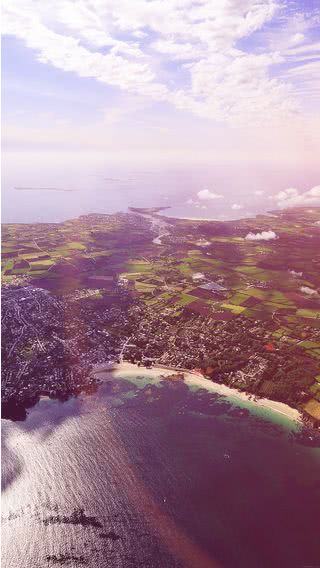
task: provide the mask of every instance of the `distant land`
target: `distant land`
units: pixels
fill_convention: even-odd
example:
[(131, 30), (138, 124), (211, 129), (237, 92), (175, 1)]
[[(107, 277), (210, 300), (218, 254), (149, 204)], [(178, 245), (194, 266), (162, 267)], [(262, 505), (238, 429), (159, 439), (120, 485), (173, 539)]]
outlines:
[(170, 207), (172, 206), (160, 206), (160, 207), (140, 208), (134, 207), (130, 207), (128, 208), (130, 212), (144, 214), (149, 215), (153, 215), (158, 213), (161, 211), (172, 208)]
[(15, 187), (14, 189), (17, 191), (51, 191), (66, 192), (70, 192), (74, 191), (72, 189), (68, 189), (52, 187), (42, 187), (38, 188), (34, 187)]
[(36, 403), (41, 395), (64, 399), (73, 394), (95, 389), (99, 381), (94, 372), (95, 365), (125, 361), (149, 366), (162, 365), (199, 371), (208, 379), (260, 397), (283, 402), (302, 412), (307, 425), (320, 428), (320, 207), (299, 207), (235, 221), (200, 221), (165, 217), (158, 214), (169, 207), (131, 208), (129, 213), (86, 215), (60, 223), (4, 224), (2, 228), (3, 416), (11, 418), (25, 416), (26, 409)]

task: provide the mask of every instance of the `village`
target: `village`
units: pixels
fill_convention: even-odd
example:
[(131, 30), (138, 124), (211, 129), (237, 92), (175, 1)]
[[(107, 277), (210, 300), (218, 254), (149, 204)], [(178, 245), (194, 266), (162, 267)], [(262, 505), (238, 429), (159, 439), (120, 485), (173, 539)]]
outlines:
[[(278, 220), (277, 230), (280, 235), (277, 245), (264, 246), (246, 241), (243, 235), (252, 228), (253, 220), (230, 225), (159, 220), (144, 210), (142, 215), (138, 212), (113, 215), (87, 215), (60, 225), (30, 226), (4, 226), (3, 293), (2, 304), (3, 362), (3, 416), (25, 416), (26, 409), (36, 403), (40, 396), (63, 399), (96, 389), (100, 380), (95, 371), (96, 365), (126, 361), (145, 366), (157, 364), (186, 369), (197, 369), (208, 378), (259, 396), (279, 400), (305, 411), (307, 420), (316, 423), (320, 416), (319, 371), (320, 340), (318, 282), (315, 252), (319, 230), (304, 210), (294, 218), (312, 234), (312, 250), (304, 248), (304, 276), (298, 265), (299, 251), (291, 249), (287, 218)], [(266, 218), (258, 222), (256, 231), (270, 221)]]

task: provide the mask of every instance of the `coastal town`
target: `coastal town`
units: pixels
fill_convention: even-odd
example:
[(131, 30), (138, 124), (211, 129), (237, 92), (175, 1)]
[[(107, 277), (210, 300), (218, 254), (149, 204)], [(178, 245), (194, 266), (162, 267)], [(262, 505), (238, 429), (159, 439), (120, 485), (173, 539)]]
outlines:
[[(4, 418), (23, 419), (29, 409), (44, 395), (62, 400), (82, 392), (94, 392), (101, 380), (96, 368), (107, 363), (111, 365), (125, 361), (148, 367), (160, 365), (181, 369), (195, 369), (209, 379), (251, 394), (286, 403), (302, 412), (306, 423), (318, 427), (320, 423), (320, 258), (320, 208), (297, 208), (255, 218), (231, 222), (200, 222), (164, 217), (160, 209), (133, 209), (129, 212), (112, 215), (88, 215), (59, 224), (3, 225), (2, 283), (3, 375), (2, 412)], [(252, 239), (247, 235), (260, 235), (272, 229), (275, 236), (272, 240)]]

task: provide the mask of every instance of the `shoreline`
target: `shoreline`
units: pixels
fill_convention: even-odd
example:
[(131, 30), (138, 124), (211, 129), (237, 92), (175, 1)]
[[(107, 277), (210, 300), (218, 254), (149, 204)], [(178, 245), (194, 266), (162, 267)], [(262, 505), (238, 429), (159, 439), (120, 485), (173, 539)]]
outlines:
[(273, 401), (266, 398), (255, 398), (249, 393), (243, 392), (229, 386), (211, 381), (199, 372), (181, 368), (156, 365), (152, 367), (147, 367), (124, 361), (124, 362), (113, 364), (103, 364), (97, 365), (94, 374), (107, 373), (112, 373), (115, 377), (119, 376), (123, 373), (131, 375), (137, 375), (141, 371), (147, 373), (151, 376), (155, 377), (171, 375), (174, 372), (183, 374), (186, 384), (201, 387), (212, 391), (227, 397), (232, 397), (242, 401), (246, 401), (252, 404), (280, 414), (297, 423), (303, 424), (303, 417), (302, 413), (286, 404), (278, 401)]

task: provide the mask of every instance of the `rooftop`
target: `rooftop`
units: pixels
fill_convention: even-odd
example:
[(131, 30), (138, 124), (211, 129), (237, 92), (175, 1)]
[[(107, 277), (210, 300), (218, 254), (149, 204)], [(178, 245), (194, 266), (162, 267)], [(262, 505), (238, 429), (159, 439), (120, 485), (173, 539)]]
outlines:
[(206, 290), (215, 291), (226, 291), (227, 289), (219, 284), (214, 282), (210, 282), (206, 284), (204, 284), (199, 286), (199, 288)]

